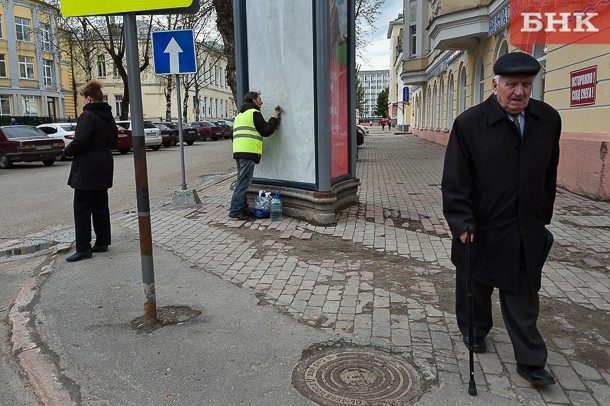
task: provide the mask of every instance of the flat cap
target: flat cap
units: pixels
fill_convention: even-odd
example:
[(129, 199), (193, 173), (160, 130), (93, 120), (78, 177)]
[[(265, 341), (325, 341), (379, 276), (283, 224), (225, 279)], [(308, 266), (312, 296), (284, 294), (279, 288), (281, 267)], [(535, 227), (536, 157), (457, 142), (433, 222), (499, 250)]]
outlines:
[(532, 56), (523, 52), (513, 52), (502, 55), (498, 58), (493, 67), (494, 74), (499, 75), (537, 75), (541, 68), (540, 63)]

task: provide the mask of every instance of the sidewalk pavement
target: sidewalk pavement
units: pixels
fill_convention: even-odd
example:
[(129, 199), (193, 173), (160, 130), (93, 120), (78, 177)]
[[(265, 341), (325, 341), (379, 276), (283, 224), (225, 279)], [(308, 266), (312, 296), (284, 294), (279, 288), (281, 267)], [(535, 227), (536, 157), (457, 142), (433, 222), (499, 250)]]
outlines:
[[(512, 349), (500, 316), (488, 339), (488, 353), (475, 355), (475, 374), (479, 396), (468, 396), (468, 356), (453, 316), (453, 276), (448, 229), (442, 215), (440, 181), (444, 148), (413, 136), (372, 129), (359, 153), (358, 174), (361, 180), (360, 203), (342, 212), (334, 226), (324, 227), (289, 218), (281, 220), (233, 221), (227, 217), (232, 175), (206, 177), (197, 190), (203, 204), (197, 208), (176, 210), (164, 205), (152, 208), (157, 307), (179, 306), (177, 323), (146, 333), (131, 327), (143, 313), (137, 215), (132, 212), (113, 215), (113, 244), (108, 253), (97, 254), (90, 260), (67, 264), (64, 252), (57, 254), (43, 270), (43, 285), (25, 287), (11, 313), (14, 350), (39, 396), (51, 405), (315, 405), (292, 386), (303, 367), (312, 398), (322, 404), (358, 404), (348, 396), (329, 393), (346, 381), (369, 384), (388, 373), (390, 365), (375, 374), (353, 363), (325, 374), (323, 367), (333, 355), (303, 366), (298, 362), (341, 348), (370, 351), (391, 364), (405, 365), (406, 378), (395, 375), (383, 387), (403, 378), (402, 399), (416, 405), (610, 405), (610, 337), (608, 333), (610, 306), (610, 203), (592, 201), (560, 189), (551, 228), (557, 241), (544, 271), (540, 325), (550, 351), (548, 366), (559, 384), (536, 389), (517, 375)], [(189, 310), (202, 312), (190, 319)]]

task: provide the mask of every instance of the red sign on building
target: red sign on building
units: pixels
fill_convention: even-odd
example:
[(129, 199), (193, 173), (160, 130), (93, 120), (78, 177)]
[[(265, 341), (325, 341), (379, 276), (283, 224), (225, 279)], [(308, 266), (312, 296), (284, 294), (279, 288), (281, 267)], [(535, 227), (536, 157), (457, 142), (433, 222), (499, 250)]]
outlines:
[(597, 66), (594, 66), (570, 72), (570, 107), (595, 104), (595, 98), (597, 78)]

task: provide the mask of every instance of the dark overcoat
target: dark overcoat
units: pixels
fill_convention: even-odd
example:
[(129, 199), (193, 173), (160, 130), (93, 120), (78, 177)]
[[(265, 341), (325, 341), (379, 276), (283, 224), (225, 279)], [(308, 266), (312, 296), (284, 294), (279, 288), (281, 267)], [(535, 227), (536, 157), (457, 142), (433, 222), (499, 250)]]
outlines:
[(106, 103), (89, 103), (84, 106), (83, 112), (78, 118), (74, 140), (67, 146), (64, 152), (66, 156), (73, 156), (73, 160), (68, 181), (68, 185), (75, 189), (84, 191), (101, 190), (106, 190), (112, 187), (113, 179), (113, 159), (111, 149), (116, 146), (118, 135), (117, 126), (111, 112), (111, 107)]
[(451, 259), (459, 272), (465, 268), (465, 245), (459, 241), (459, 236), (470, 226), (474, 226), (476, 231), (472, 247), (471, 266), (473, 279), (480, 283), (515, 292), (519, 289), (519, 270), (521, 249), (523, 248), (530, 288), (537, 292), (540, 288), (541, 274), (545, 259), (545, 224), (550, 224), (555, 197), (561, 121), (558, 112), (546, 103), (531, 99), (525, 111), (525, 125), (523, 137), (492, 94), (486, 101), (465, 111), (457, 117), (453, 125), (446, 151), (442, 180), (443, 210), (453, 237)]

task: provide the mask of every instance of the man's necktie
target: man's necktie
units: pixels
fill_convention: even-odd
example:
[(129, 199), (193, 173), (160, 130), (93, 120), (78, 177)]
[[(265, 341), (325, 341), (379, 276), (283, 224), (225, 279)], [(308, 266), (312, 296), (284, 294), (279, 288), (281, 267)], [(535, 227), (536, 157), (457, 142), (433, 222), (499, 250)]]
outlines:
[(514, 120), (513, 121), (517, 129), (519, 135), (522, 137), (521, 127), (520, 124), (519, 119), (519, 115), (515, 115), (513, 116)]

